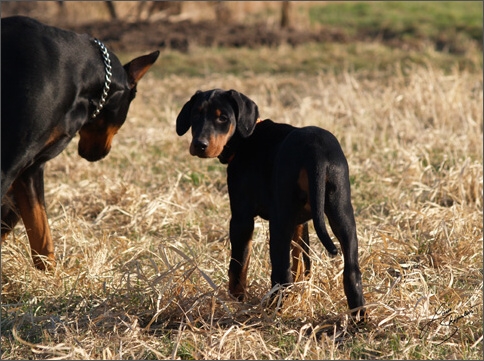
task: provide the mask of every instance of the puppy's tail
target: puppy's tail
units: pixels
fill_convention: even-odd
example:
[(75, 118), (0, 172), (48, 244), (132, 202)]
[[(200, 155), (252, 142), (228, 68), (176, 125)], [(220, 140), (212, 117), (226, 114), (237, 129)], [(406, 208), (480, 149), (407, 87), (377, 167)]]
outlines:
[(325, 166), (318, 164), (306, 167), (308, 174), (309, 200), (312, 212), (314, 228), (320, 240), (331, 256), (337, 255), (337, 249), (329, 235), (325, 223), (324, 213), (326, 197), (326, 192), (331, 191), (327, 189), (326, 178), (328, 170)]

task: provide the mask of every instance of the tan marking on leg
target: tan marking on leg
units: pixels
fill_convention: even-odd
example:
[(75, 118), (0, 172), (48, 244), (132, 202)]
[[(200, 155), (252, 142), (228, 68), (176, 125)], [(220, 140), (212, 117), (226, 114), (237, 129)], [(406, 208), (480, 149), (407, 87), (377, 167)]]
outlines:
[(291, 269), (294, 281), (296, 282), (300, 281), (304, 279), (305, 268), (303, 258), (303, 250), (302, 245), (304, 241), (303, 238), (303, 231), (304, 223), (296, 226), (292, 240), (291, 246), (292, 248), (292, 267)]
[(38, 255), (47, 257), (47, 266), (50, 268), (55, 266), (54, 247), (44, 205), (39, 202), (38, 195), (34, 192), (30, 186), (19, 180), (16, 180), (13, 185), (14, 194), (24, 225), (26, 229), (31, 248), (32, 258), (35, 266), (39, 269), (43, 270), (47, 267), (43, 259)]
[(238, 281), (236, 277), (230, 270), (229, 273), (229, 292), (232, 296), (237, 298), (241, 302), (245, 297), (247, 285), (247, 275), (251, 252), (252, 241), (249, 241), (247, 248), (247, 256), (245, 262), (242, 266), (241, 272), (239, 276), (240, 276)]

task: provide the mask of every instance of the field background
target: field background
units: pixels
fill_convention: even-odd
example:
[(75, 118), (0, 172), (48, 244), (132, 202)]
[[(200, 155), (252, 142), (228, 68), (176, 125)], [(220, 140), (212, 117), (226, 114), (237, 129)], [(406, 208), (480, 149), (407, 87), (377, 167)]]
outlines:
[[(62, 8), (54, 2), (2, 4), (2, 16), (25, 13), (51, 24), (97, 35), (124, 61), (159, 48), (162, 52), (156, 64), (140, 83), (127, 120), (114, 140), (111, 152), (102, 162), (90, 163), (77, 156), (77, 138), (56, 158), (46, 165), (46, 203), (58, 261), (55, 271), (46, 274), (33, 269), (25, 230), (20, 223), (2, 246), (1, 359), (482, 359), (483, 347), (482, 321), (483, 251), (482, 235), (483, 165), (482, 2), (403, 3), (399, 2), (290, 2), (290, 26), (280, 29), (280, 3), (250, 2), (223, 3), (183, 2), (181, 11), (159, 10), (148, 16), (145, 8), (138, 17), (138, 2), (114, 2), (118, 19), (113, 20), (102, 2), (65, 2)], [(357, 328), (348, 318), (342, 283), (342, 257), (328, 258), (311, 227), (312, 277), (289, 288), (287, 300), (280, 309), (264, 307), (271, 288), (267, 222), (256, 219), (247, 303), (234, 302), (227, 294), (229, 251), (228, 227), (230, 216), (224, 166), (214, 159), (198, 159), (188, 155), (189, 135), (177, 137), (174, 123), (179, 110), (196, 90), (217, 87), (242, 91), (258, 104), (262, 117), (299, 126), (317, 125), (333, 132), (340, 141), (349, 162), (368, 320)]]

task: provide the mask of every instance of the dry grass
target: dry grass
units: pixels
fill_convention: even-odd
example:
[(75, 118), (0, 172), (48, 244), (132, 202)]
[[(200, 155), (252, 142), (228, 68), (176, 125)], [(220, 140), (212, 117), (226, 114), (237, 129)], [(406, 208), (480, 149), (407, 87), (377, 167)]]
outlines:
[[(46, 166), (46, 199), (59, 262), (54, 272), (45, 274), (32, 268), (25, 231), (20, 225), (2, 247), (2, 359), (11, 359), (342, 359), (359, 358), (382, 359), (480, 359), (482, 355), (482, 211), (483, 201), (482, 138), (482, 74), (455, 73), (445, 74), (429, 65), (378, 79), (354, 72), (313, 76), (220, 75), (192, 78), (173, 75), (160, 79), (149, 73), (142, 82), (127, 123), (116, 137), (110, 155), (101, 162), (90, 164), (77, 155), (77, 140)], [(230, 217), (224, 167), (215, 160), (203, 160), (188, 156), (189, 135), (179, 139), (175, 132), (176, 114), (196, 89), (235, 88), (257, 101), (263, 117), (300, 126), (314, 124), (330, 130), (340, 139), (350, 164), (353, 203), (356, 211), (365, 296), (368, 303), (369, 321), (357, 330), (348, 319), (342, 283), (342, 258), (328, 258), (311, 230), (313, 269), (311, 279), (294, 285), (280, 310), (263, 307), (270, 288), (267, 223), (257, 219), (249, 278), (249, 299), (245, 304), (232, 301), (227, 294), (229, 253), (228, 222)]]

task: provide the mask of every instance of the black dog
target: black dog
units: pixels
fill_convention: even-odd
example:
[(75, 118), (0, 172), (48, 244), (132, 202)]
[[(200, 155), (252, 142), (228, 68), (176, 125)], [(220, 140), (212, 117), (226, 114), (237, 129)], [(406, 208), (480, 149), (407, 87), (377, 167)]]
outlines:
[(307, 255), (308, 239), (306, 222), (312, 219), (318, 236), (325, 247), (332, 256), (338, 253), (326, 229), (324, 219), (326, 213), (333, 232), (340, 242), (344, 258), (344, 289), (350, 309), (360, 308), (353, 313), (363, 312), (364, 300), (358, 258), (358, 245), (354, 215), (351, 202), (348, 164), (338, 141), (330, 132), (314, 126), (299, 128), (286, 124), (277, 124), (270, 120), (260, 121), (257, 105), (246, 96), (234, 90), (226, 91), (217, 89), (203, 92), (199, 91), (184, 105), (176, 121), (176, 133), (181, 136), (191, 127), (193, 137), (190, 147), (190, 154), (201, 158), (218, 157), (222, 163), (228, 163), (227, 180), (232, 217), (230, 221), (230, 236), (232, 255), (229, 270), (229, 292), (240, 300), (245, 297), (246, 281), (255, 216), (259, 216), (269, 221), (270, 239), (270, 255), (272, 266), (271, 285), (291, 283), (297, 267), (293, 254), (293, 268), (291, 273), (290, 260), (291, 240), (300, 245), (306, 256), (304, 263), (308, 272), (309, 262)]
[(51, 265), (55, 264), (53, 243), (45, 210), (43, 173), (45, 163), (59, 154), (76, 134), (80, 134), (78, 149), (79, 155), (89, 161), (98, 161), (110, 152), (112, 138), (125, 121), (130, 104), (135, 96), (137, 83), (159, 56), (158, 51), (137, 58), (122, 66), (115, 54), (107, 50), (101, 42), (88, 36), (47, 26), (31, 18), (17, 16), (1, 19), (2, 76), (1, 81), (2, 100), (1, 115), (1, 193), (2, 242), (21, 217), (26, 228), (35, 266), (40, 269), (46, 269), (41, 256), (45, 256)]

